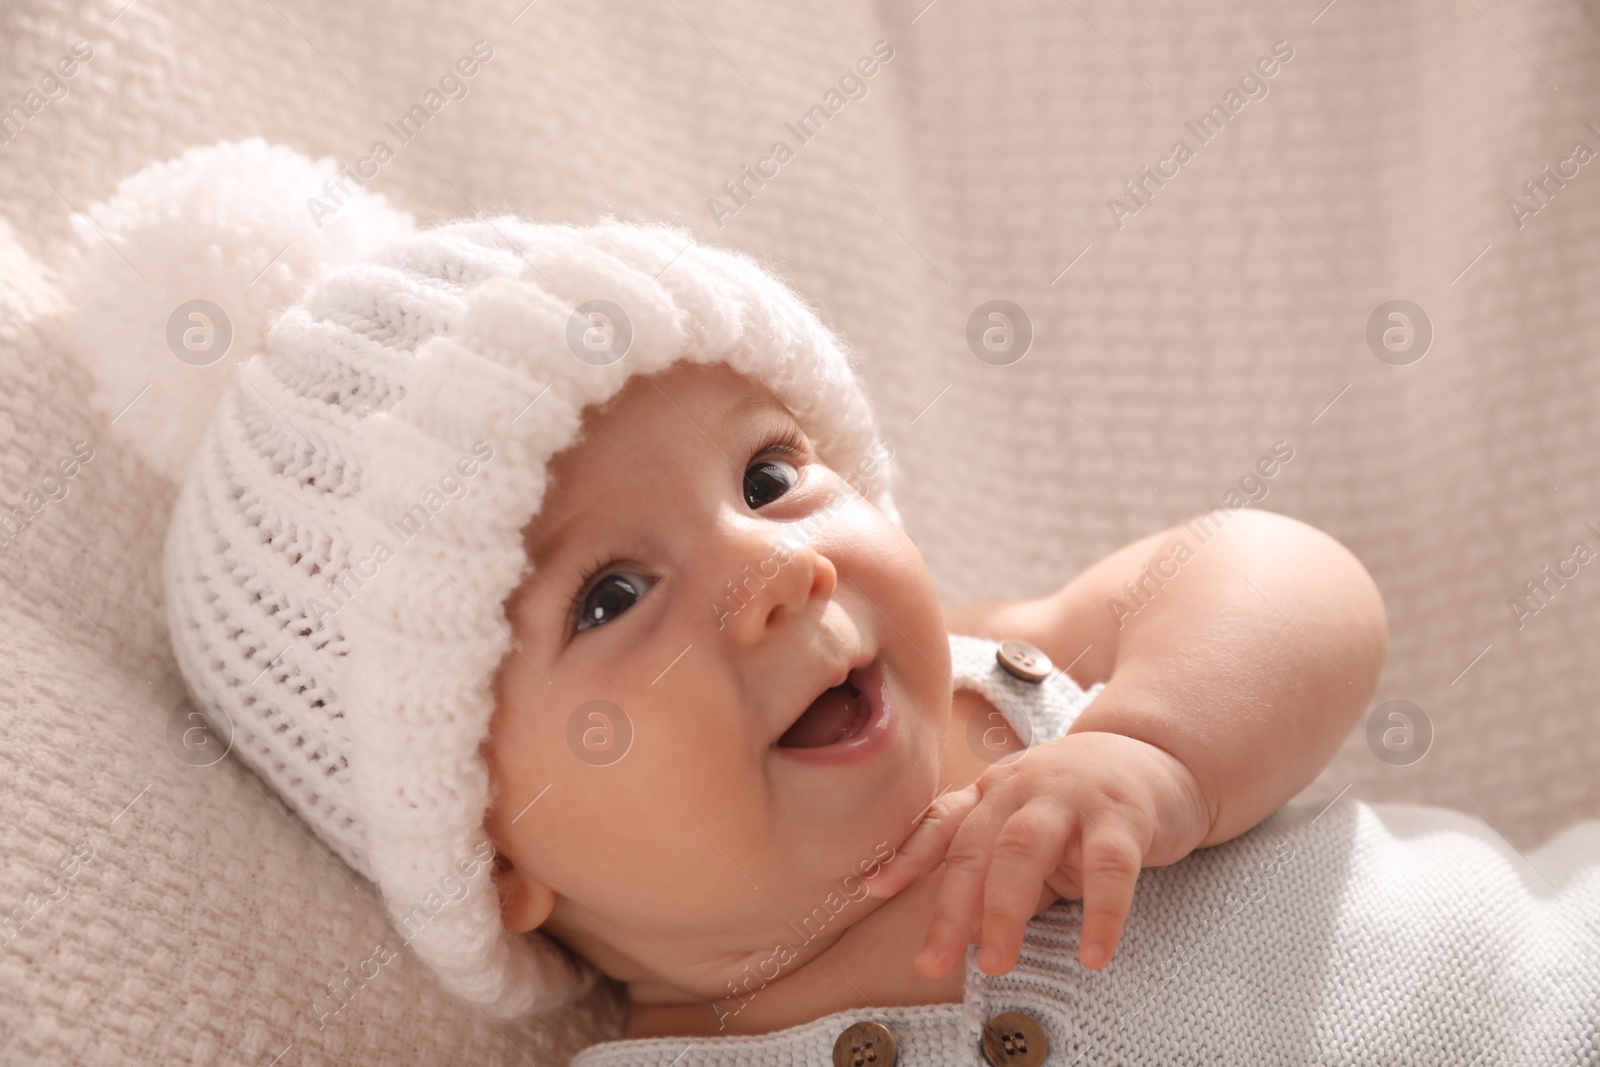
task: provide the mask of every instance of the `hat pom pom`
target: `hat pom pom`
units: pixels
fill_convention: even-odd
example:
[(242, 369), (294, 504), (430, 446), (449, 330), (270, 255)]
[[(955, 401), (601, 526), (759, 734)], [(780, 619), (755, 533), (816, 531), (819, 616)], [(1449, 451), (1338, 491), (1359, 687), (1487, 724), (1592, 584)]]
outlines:
[(413, 216), (390, 207), (381, 195), (364, 192), (353, 178), (342, 178), (331, 156), (314, 161), (290, 148), (256, 139), (192, 148), (174, 159), (152, 164), (120, 182), (110, 198), (69, 219), (78, 239), (64, 272), (70, 281), (73, 313), (65, 324), (67, 343), (95, 377), (91, 402), (152, 469), (179, 483), (234, 363), (264, 350), (269, 325), (325, 270), (368, 257), (374, 250), (415, 231)]

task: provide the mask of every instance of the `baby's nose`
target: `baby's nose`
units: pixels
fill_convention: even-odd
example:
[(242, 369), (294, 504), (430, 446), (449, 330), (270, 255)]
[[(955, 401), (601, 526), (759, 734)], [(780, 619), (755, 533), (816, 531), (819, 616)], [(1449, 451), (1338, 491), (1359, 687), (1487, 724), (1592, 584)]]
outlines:
[(742, 548), (728, 557), (728, 573), (716, 581), (712, 599), (718, 631), (730, 634), (740, 645), (760, 642), (769, 632), (812, 610), (820, 611), (830, 599), (838, 581), (835, 565), (824, 555), (803, 542), (764, 534), (742, 539)]

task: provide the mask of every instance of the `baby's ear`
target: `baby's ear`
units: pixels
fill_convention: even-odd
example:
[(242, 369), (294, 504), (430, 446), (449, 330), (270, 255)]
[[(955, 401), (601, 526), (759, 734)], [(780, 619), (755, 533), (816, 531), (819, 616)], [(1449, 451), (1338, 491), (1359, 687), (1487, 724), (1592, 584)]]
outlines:
[(549, 918), (555, 904), (555, 893), (552, 889), (521, 871), (502, 854), (497, 852), (494, 867), (494, 876), (501, 907), (502, 922), (506, 930), (516, 933), (525, 933), (538, 927)]

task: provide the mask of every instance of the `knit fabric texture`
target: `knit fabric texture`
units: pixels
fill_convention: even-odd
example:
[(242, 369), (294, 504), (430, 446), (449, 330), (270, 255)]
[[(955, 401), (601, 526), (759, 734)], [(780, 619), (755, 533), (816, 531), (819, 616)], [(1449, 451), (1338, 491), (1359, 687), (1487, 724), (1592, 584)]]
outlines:
[[(503, 603), (531, 573), (522, 536), (542, 504), (548, 460), (578, 440), (584, 408), (609, 400), (634, 374), (655, 374), (677, 361), (722, 362), (770, 389), (795, 415), (825, 464), (850, 473), (863, 494), (898, 523), (871, 410), (843, 345), (797, 296), (752, 258), (699, 245), (684, 229), (605, 222), (584, 228), (538, 224), (513, 216), (458, 222), (411, 234), (395, 214), (369, 210), (356, 236), (371, 244), (373, 228), (395, 221), (396, 239), (352, 263), (302, 264), (317, 280), (270, 325), (263, 352), (247, 350), (262, 322), (239, 323), (247, 349), (230, 365), (185, 370), (223, 375), (222, 384), (186, 382), (147, 398), (146, 424), (205, 418), (206, 389), (217, 393), (216, 408), (191, 457), (179, 458), (185, 435), (134, 436), (154, 465), (184, 472), (165, 547), (165, 597), (175, 655), (199, 711), (232, 735), (232, 752), (256, 771), (340, 858), (379, 887), (394, 927), (455, 991), (495, 1018), (559, 1009), (592, 986), (597, 972), (543, 934), (515, 935), (502, 928), (483, 822), (491, 797), (483, 745), (494, 709), (493, 676), (511, 647)], [(219, 168), (215, 151), (127, 182), (119, 213), (95, 213), (120, 240), (131, 229), (158, 230), (195, 187), (233, 204), (187, 220), (219, 271), (275, 244), (251, 229), (250, 193), (195, 179), (194, 167)], [(284, 161), (256, 144), (221, 168), (248, 184), (250, 160), (268, 169)], [(133, 356), (92, 328), (83, 343), (102, 346), (101, 363)]]
[[(1078, 964), (1082, 902), (1060, 901), (1030, 921), (1016, 968), (991, 977), (977, 968), (978, 945), (968, 946), (962, 1003), (860, 1008), (760, 1036), (638, 1039), (597, 1043), (573, 1058), (573, 1067), (786, 1067), (832, 1062), (833, 1043), (848, 1026), (867, 1019), (885, 1026), (895, 1039), (900, 1067), (951, 1067), (987, 1064), (979, 1046), (986, 1023), (1003, 1012), (1022, 1012), (1041, 1023), (1049, 1042), (1047, 1065), (1377, 1064), (1568, 1065), (1600, 1063), (1600, 820), (1580, 821), (1523, 859), (1482, 821), (1436, 806), (1339, 800), (1329, 807), (1292, 801), (1246, 834), (1166, 867), (1143, 870), (1116, 957), (1099, 973)], [(994, 664), (994, 641), (951, 636), (957, 684), (981, 691), (1018, 731), (1034, 730), (1034, 745), (1060, 736), (1102, 687), (1083, 692), (1063, 673), (1039, 685), (1018, 682)]]

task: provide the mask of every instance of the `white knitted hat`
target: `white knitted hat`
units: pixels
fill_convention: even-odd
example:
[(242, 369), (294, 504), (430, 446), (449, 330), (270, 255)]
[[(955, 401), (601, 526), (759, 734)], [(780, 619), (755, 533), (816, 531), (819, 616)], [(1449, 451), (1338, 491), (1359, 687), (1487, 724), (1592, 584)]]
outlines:
[[(319, 228), (304, 203), (339, 177), (330, 158), (315, 161), (258, 140), (201, 148), (139, 172), (81, 219), (73, 343), (97, 376), (95, 402), (154, 468), (181, 485), (165, 546), (166, 609), (177, 660), (198, 706), (231, 719), (233, 749), (347, 863), (378, 886), (391, 917), (415, 950), (462, 995), (496, 1018), (557, 1009), (592, 985), (596, 972), (543, 935), (505, 932), (484, 845), (490, 780), (481, 750), (494, 708), (492, 678), (510, 645), (504, 602), (531, 572), (522, 532), (541, 507), (549, 459), (575, 441), (583, 408), (610, 399), (633, 374), (653, 374), (679, 359), (725, 363), (765, 385), (794, 412), (826, 465), (854, 473), (864, 494), (898, 524), (887, 461), (867, 461), (876, 423), (841, 343), (791, 291), (746, 256), (700, 246), (685, 229), (606, 222), (588, 227), (541, 225), (507, 215), (414, 232), (411, 217), (352, 187)], [(215, 359), (226, 325), (233, 334), (224, 359)]]

